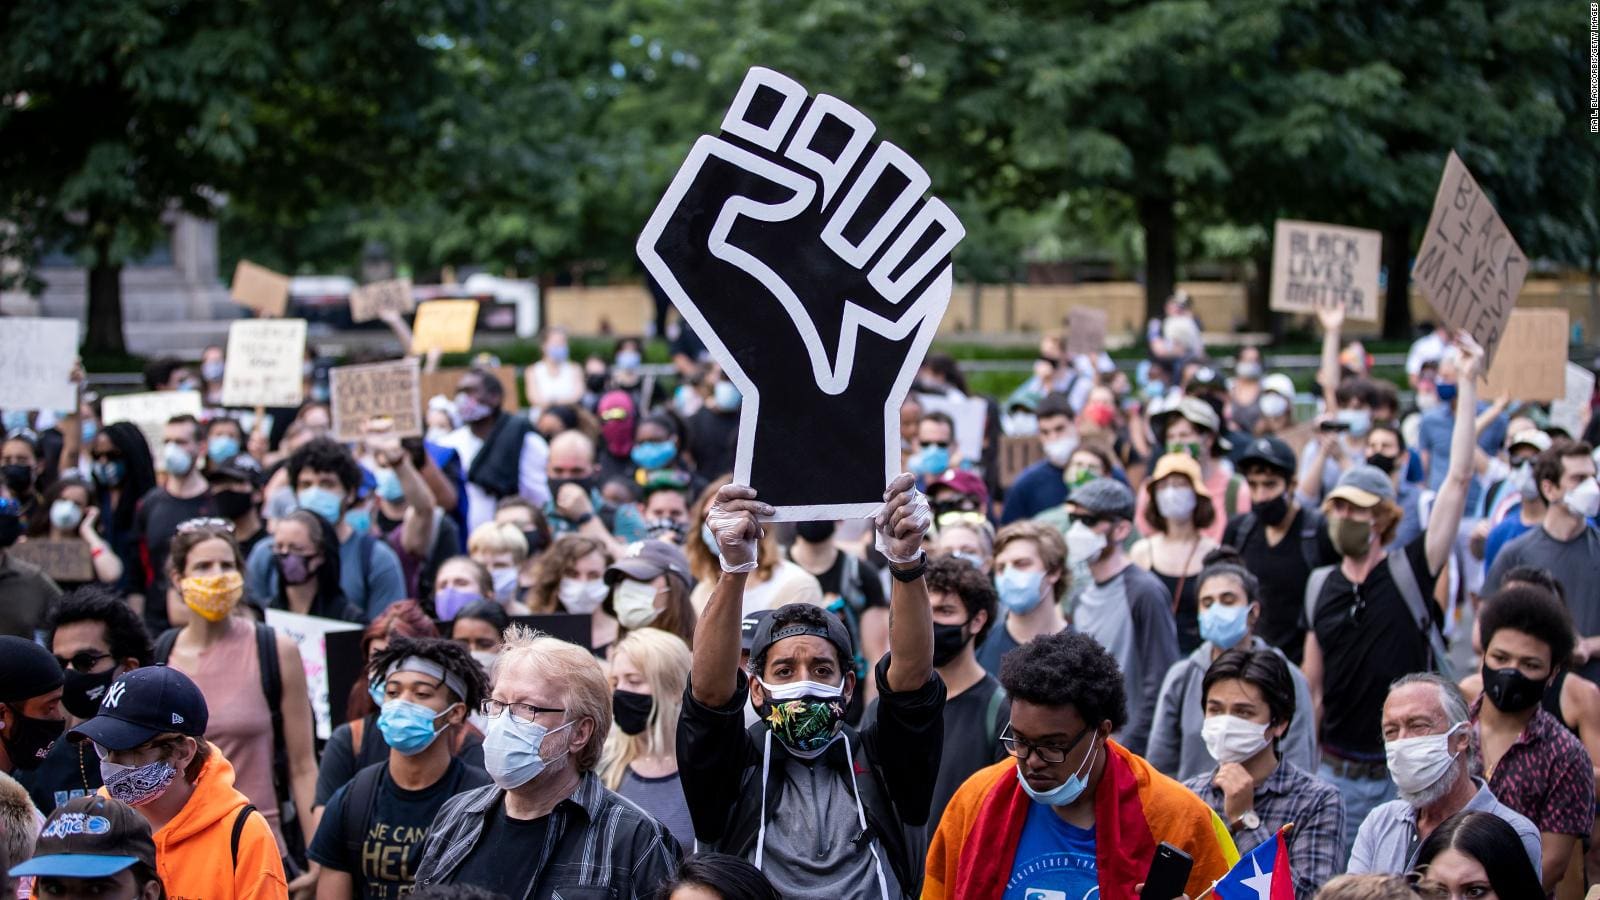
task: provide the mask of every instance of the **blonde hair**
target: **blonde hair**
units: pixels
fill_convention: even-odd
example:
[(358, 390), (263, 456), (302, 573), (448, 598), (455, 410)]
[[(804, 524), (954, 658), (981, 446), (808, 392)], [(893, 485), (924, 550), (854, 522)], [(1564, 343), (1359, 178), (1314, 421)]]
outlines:
[(630, 764), (642, 756), (675, 756), (677, 725), (691, 664), (691, 653), (684, 641), (675, 634), (656, 628), (643, 628), (629, 633), (616, 644), (613, 651), (615, 655), (626, 654), (650, 686), (653, 705), (645, 730), (636, 735), (628, 735), (614, 724), (606, 738), (599, 767), (599, 775), (606, 786), (614, 791), (619, 787)]
[[(706, 545), (701, 535), (709, 510), (719, 490), (732, 482), (731, 476), (725, 476), (709, 484), (699, 496), (691, 510), (691, 520), (684, 547), (695, 581), (714, 584), (720, 576), (721, 570), (718, 558)], [(751, 574), (750, 583), (753, 587), (772, 579), (775, 568), (783, 559), (773, 528), (767, 528), (757, 547), (758, 568)]]
[(526, 539), (517, 527), (509, 523), (485, 522), (472, 531), (468, 543), (468, 554), (475, 558), (481, 552), (488, 554), (512, 553), (514, 565), (519, 565), (528, 557), (528, 547)]
[(575, 722), (588, 717), (594, 724), (594, 730), (587, 744), (572, 755), (579, 773), (592, 770), (600, 759), (604, 735), (612, 728), (611, 689), (599, 663), (588, 650), (522, 625), (514, 625), (505, 632), (505, 643), (491, 670), (491, 684), (498, 686), (505, 673), (515, 666), (524, 665), (564, 687), (563, 703), (566, 721)]
[(1070, 577), (1065, 567), (1066, 549), (1061, 532), (1056, 528), (1031, 520), (1022, 520), (1010, 524), (1001, 529), (995, 539), (993, 555), (997, 559), (1010, 544), (1021, 541), (1032, 542), (1048, 575), (1053, 573), (1060, 576), (1054, 587), (1055, 600), (1059, 601), (1063, 598), (1069, 586)]

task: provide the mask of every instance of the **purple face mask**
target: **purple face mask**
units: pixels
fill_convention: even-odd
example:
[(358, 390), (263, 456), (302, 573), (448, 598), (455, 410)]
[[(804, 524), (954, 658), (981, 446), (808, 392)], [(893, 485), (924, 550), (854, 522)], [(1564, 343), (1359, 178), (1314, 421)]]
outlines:
[(438, 618), (442, 621), (453, 620), (461, 610), (470, 604), (484, 599), (478, 592), (454, 587), (453, 586), (437, 591), (434, 597), (434, 605)]
[(286, 554), (274, 554), (280, 574), (286, 584), (297, 585), (307, 582), (311, 577), (310, 557), (304, 555)]

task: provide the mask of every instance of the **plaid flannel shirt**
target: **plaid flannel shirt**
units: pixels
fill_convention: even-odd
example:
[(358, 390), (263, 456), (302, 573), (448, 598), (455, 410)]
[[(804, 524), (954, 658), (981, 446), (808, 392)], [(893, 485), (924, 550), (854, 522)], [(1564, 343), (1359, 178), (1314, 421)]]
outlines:
[[(1287, 843), (1296, 897), (1305, 900), (1314, 896), (1321, 885), (1344, 871), (1347, 855), (1343, 840), (1345, 811), (1336, 787), (1282, 760), (1267, 781), (1255, 790), (1253, 807), (1260, 820), (1259, 828), (1234, 830), (1233, 837), (1241, 857), (1268, 840), (1285, 824), (1293, 824)], [(1224, 796), (1222, 790), (1211, 783), (1215, 769), (1183, 783), (1220, 816), (1224, 816)]]

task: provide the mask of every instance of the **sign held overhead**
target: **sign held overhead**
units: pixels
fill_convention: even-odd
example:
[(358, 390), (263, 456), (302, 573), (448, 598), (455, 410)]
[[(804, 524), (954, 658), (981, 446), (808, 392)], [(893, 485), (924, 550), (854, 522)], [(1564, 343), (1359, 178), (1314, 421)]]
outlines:
[(1376, 322), (1379, 316), (1379, 280), (1381, 264), (1382, 237), (1381, 232), (1299, 220), (1278, 220), (1275, 227), (1273, 267), (1269, 307), (1273, 310), (1291, 313), (1315, 313), (1318, 308), (1342, 306), (1348, 320)]

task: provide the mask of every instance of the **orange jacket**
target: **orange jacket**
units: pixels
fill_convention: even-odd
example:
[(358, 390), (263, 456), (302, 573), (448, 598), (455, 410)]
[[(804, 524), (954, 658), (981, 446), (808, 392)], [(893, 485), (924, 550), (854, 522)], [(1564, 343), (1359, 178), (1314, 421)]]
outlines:
[(170, 900), (286, 900), (288, 893), (279, 850), (268, 824), (259, 812), (250, 812), (240, 835), (236, 866), (232, 851), (232, 834), (240, 811), (249, 804), (245, 796), (234, 788), (234, 769), (216, 746), (211, 744), (211, 754), (202, 768), (192, 795), (179, 814), (154, 834), (158, 872)]
[[(1179, 783), (1157, 772), (1142, 758), (1109, 740), (1107, 759), (1095, 796), (1095, 829), (1100, 896), (1120, 900), (1134, 897), (1133, 887), (1145, 879), (1158, 842), (1166, 841), (1190, 854), (1195, 861), (1187, 886), (1187, 895), (1194, 898), (1222, 877), (1239, 858), (1227, 829), (1205, 803)], [(929, 848), (922, 899), (998, 897), (1004, 892), (1031, 800), (1017, 782), (1017, 763), (1009, 758), (975, 773), (961, 786), (947, 806)]]

